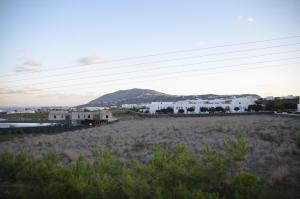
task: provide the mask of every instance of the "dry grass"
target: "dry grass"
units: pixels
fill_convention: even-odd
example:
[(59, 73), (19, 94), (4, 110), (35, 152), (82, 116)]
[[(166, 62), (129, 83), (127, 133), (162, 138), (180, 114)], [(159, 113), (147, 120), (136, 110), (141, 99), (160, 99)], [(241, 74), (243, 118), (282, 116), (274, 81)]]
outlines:
[(245, 133), (249, 150), (245, 160), (241, 164), (241, 169), (245, 171), (249, 171), (271, 182), (283, 180), (287, 177), (300, 178), (300, 149), (296, 147), (295, 140), (295, 133), (300, 130), (300, 119), (280, 118), (273, 116), (261, 115), (259, 116), (237, 116), (215, 117), (187, 118), (125, 118), (116, 123), (95, 128), (62, 133), (61, 134), (43, 135), (31, 137), (16, 138), (12, 140), (0, 143), (0, 152), (8, 151), (18, 151), (25, 150), (35, 157), (39, 158), (49, 151), (53, 151), (59, 154), (62, 160), (71, 161), (75, 159), (79, 154), (83, 154), (87, 159), (91, 156), (90, 149), (94, 146), (101, 148), (107, 148), (122, 159), (127, 160), (135, 157), (144, 161), (148, 160), (151, 154), (152, 147), (157, 144), (167, 147), (172, 146), (179, 142), (185, 144), (191, 148), (198, 157), (205, 143), (210, 143), (215, 149), (221, 149), (220, 143), (223, 139), (232, 137), (241, 132)]

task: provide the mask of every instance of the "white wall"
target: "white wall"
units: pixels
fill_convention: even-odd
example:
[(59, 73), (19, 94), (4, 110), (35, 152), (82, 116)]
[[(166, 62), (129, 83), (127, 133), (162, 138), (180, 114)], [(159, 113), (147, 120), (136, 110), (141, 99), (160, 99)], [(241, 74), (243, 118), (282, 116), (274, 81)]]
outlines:
[(48, 120), (53, 120), (57, 121), (61, 120), (65, 120), (66, 118), (69, 114), (67, 111), (50, 111), (48, 114)]
[[(248, 97), (234, 98), (231, 100), (218, 99), (208, 100), (189, 100), (174, 102), (153, 102), (149, 104), (144, 105), (149, 108), (149, 113), (154, 114), (155, 114), (157, 110), (164, 109), (170, 107), (174, 109), (174, 113), (178, 113), (179, 109), (183, 109), (185, 114), (190, 113), (201, 113), (200, 110), (201, 107), (211, 108), (214, 107), (221, 107), (225, 109), (229, 107), (230, 112), (236, 112), (234, 109), (235, 107), (239, 107), (240, 110), (238, 112), (243, 112), (247, 110), (249, 105), (254, 104), (256, 99), (252, 97)], [(192, 107), (196, 108), (194, 112), (188, 112), (187, 109)]]

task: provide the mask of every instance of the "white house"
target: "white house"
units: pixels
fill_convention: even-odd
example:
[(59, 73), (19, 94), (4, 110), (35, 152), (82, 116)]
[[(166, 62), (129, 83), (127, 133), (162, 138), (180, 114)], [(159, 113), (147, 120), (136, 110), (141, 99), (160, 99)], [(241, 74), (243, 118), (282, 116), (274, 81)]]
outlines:
[(61, 121), (59, 120), (63, 121), (67, 119), (67, 116), (69, 116), (69, 112), (67, 111), (50, 111), (48, 114), (48, 120)]
[[(169, 108), (169, 107), (173, 109), (175, 114), (181, 112), (185, 114), (200, 113), (202, 113), (200, 108), (208, 108), (206, 109), (212, 108), (221, 107), (226, 110), (228, 110), (231, 112), (243, 112), (247, 110), (249, 105), (254, 104), (257, 99), (250, 96), (246, 96), (248, 97), (243, 97), (228, 99), (214, 99), (204, 100), (200, 99), (194, 100), (188, 100), (173, 102), (154, 102), (147, 104), (142, 104), (149, 109), (149, 113), (154, 114), (159, 110)], [(140, 105), (132, 104), (127, 104), (121, 107), (125, 107), (129, 108), (134, 106), (138, 107)], [(238, 111), (235, 111), (236, 107), (238, 107)]]
[(89, 120), (101, 120), (112, 121), (113, 119), (112, 114), (110, 111), (106, 110), (101, 110), (99, 111), (74, 111), (70, 112), (66, 111), (50, 111), (48, 115), (48, 120), (59, 121), (64, 121), (69, 120), (74, 125), (79, 124), (82, 122), (80, 121)]
[(140, 106), (137, 104), (122, 104), (122, 106), (120, 107), (127, 109), (137, 108)]

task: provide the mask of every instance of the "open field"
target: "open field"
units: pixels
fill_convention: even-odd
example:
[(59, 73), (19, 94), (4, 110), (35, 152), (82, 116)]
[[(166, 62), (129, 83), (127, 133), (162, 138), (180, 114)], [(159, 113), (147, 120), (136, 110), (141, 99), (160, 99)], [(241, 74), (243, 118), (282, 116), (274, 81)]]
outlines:
[(40, 158), (49, 151), (53, 151), (58, 154), (62, 161), (70, 161), (75, 160), (78, 155), (82, 154), (87, 158), (91, 157), (91, 149), (94, 145), (98, 148), (106, 148), (125, 161), (136, 158), (146, 162), (150, 157), (153, 146), (158, 144), (165, 147), (173, 146), (177, 143), (182, 143), (188, 146), (200, 160), (200, 153), (206, 143), (210, 143), (213, 148), (221, 150), (221, 141), (227, 138), (232, 138), (241, 132), (245, 134), (248, 147), (248, 153), (243, 161), (239, 162), (241, 171), (248, 171), (258, 176), (262, 179), (271, 184), (280, 184), (282, 189), (292, 186), (294, 191), (300, 183), (300, 150), (296, 145), (295, 140), (296, 134), (300, 133), (300, 119), (294, 118), (282, 118), (270, 115), (250, 116), (203, 117), (201, 118), (134, 118), (124, 118), (116, 123), (99, 127), (56, 134), (19, 137), (0, 143), (0, 152), (11, 151), (9, 152), (28, 151), (34, 158)]

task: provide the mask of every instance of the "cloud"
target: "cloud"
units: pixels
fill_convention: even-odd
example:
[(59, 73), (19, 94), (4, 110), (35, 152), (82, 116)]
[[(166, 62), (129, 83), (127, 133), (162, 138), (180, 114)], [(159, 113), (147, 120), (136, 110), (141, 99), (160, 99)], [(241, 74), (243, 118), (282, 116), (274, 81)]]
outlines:
[(251, 17), (248, 17), (247, 20), (249, 22), (253, 22), (255, 20)]
[(41, 70), (41, 66), (43, 65), (38, 62), (30, 58), (26, 60), (20, 65), (22, 66), (18, 66), (16, 67), (16, 71), (17, 73), (26, 72), (40, 72)]
[(26, 66), (41, 66), (41, 64), (36, 61), (32, 59), (28, 59), (21, 65)]
[(93, 56), (89, 57), (85, 57), (77, 59), (78, 62), (82, 65), (86, 65), (99, 64), (104, 62), (101, 58)]
[(33, 67), (29, 67), (20, 66), (16, 67), (16, 71), (17, 73), (28, 72), (39, 72), (42, 70), (39, 68)]
[(238, 21), (242, 22), (243, 23), (250, 23), (254, 22), (254, 18), (250, 16), (243, 16), (241, 15), (237, 17)]
[(10, 89), (0, 88), (0, 95), (3, 94), (1, 95), (9, 94), (7, 95), (12, 94), (26, 94), (38, 91), (40, 91), (40, 89), (29, 88), (27, 87), (28, 88), (18, 89)]

